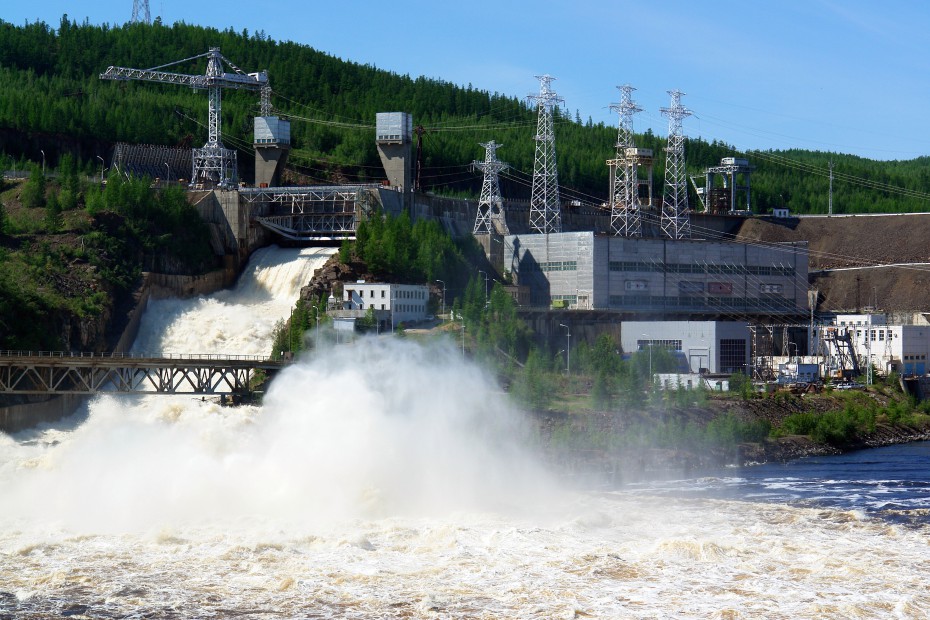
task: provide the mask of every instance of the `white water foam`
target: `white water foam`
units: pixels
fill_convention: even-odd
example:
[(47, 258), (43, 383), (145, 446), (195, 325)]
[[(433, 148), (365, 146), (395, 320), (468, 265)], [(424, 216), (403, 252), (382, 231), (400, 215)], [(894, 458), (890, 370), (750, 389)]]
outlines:
[(95, 400), (85, 421), (71, 430), (14, 438), (0, 435), (0, 614), (28, 617), (55, 616), (361, 618), (654, 618), (923, 618), (930, 615), (930, 573), (927, 569), (928, 532), (869, 520), (858, 513), (728, 501), (655, 498), (636, 491), (608, 494), (568, 493), (553, 482), (535, 455), (532, 434), (488, 377), (449, 347), (370, 339), (302, 361), (278, 376), (262, 408), (224, 409), (186, 397), (106, 397)]
[(254, 355), (269, 355), (273, 329), (278, 321), (286, 318), (298, 296), (300, 288), (308, 283), (315, 269), (319, 268), (335, 252), (334, 248), (285, 249), (272, 246), (255, 252), (235, 288), (195, 299), (164, 299), (150, 300), (133, 349), (135, 353), (200, 353)]

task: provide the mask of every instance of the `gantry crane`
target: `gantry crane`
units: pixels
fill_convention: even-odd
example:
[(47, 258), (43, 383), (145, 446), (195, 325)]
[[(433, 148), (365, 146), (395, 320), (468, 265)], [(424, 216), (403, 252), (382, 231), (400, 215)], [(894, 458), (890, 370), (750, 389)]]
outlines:
[[(100, 75), (100, 79), (121, 80), (138, 80), (183, 85), (198, 89), (207, 90), (209, 99), (208, 140), (204, 147), (193, 149), (192, 185), (215, 185), (221, 187), (234, 187), (237, 181), (236, 152), (225, 148), (221, 139), (221, 89), (226, 88), (244, 89), (261, 91), (263, 108), (267, 107), (269, 87), (267, 72), (246, 73), (239, 69), (220, 53), (219, 48), (210, 48), (209, 52), (149, 69), (136, 69), (111, 66)], [(204, 57), (208, 59), (205, 75), (189, 75), (162, 71), (162, 69)], [(233, 72), (225, 72), (224, 62)]]

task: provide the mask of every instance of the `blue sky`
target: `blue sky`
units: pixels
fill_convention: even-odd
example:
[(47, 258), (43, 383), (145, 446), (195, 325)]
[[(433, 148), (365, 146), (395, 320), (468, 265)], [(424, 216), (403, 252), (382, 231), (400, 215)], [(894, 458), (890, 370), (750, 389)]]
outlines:
[[(385, 2), (343, 0), (183, 2), (176, 0), (148, 0), (153, 17), (226, 29), (264, 31), (270, 38), (306, 44), (337, 57), (412, 76), (422, 75), (522, 98), (539, 90), (535, 75), (547, 73), (557, 78), (553, 86), (571, 112), (616, 127), (617, 117), (608, 107), (619, 100), (618, 85), (628, 83), (637, 88), (633, 98), (644, 110), (634, 118), (634, 130), (666, 135), (668, 125), (658, 108), (669, 105), (668, 89), (685, 91), (683, 102), (694, 114), (683, 122), (685, 134), (735, 145), (739, 150), (800, 148), (854, 154), (877, 159), (908, 159), (930, 153), (930, 3), (923, 0), (820, 0), (664, 1), (516, 0), (450, 2), (417, 0)], [(16, 24), (40, 19), (55, 27), (65, 12), (72, 20), (119, 24), (131, 18), (133, 0), (60, 1), (42, 0), (35, 2), (4, 2), (0, 18)]]

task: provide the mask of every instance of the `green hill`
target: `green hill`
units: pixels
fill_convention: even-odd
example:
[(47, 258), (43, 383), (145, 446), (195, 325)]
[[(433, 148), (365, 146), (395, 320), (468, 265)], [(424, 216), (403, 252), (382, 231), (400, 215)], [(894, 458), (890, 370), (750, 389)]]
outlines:
[[(376, 111), (408, 111), (425, 130), (422, 181), (425, 189), (443, 193), (477, 195), (481, 180), (468, 164), (484, 155), (479, 143), (493, 139), (504, 145), (498, 154), (514, 168), (502, 181), (502, 192), (509, 197), (528, 197), (534, 157), (535, 111), (520, 99), (431, 79), (399, 75), (337, 58), (304, 45), (272, 40), (262, 33), (224, 31), (186, 24), (102, 26), (74, 23), (65, 16), (55, 28), (41, 22), (19, 26), (0, 21), (0, 153), (4, 168), (22, 168), (25, 161), (40, 162), (42, 150), (53, 168), (64, 153), (70, 153), (89, 174), (95, 170), (97, 155), (106, 156), (111, 145), (118, 141), (172, 145), (199, 145), (205, 141), (206, 95), (177, 86), (103, 81), (97, 77), (107, 66), (154, 67), (200, 54), (215, 46), (246, 71), (268, 70), (277, 113), (293, 117), (292, 179), (303, 183), (382, 179), (383, 174), (374, 146), (373, 127)], [(847, 155), (795, 150), (745, 154), (757, 168), (752, 178), (754, 207), (759, 212), (783, 205), (798, 213), (827, 212), (829, 160), (835, 161), (834, 212), (927, 211), (930, 188), (930, 157), (906, 161), (877, 162)], [(604, 161), (612, 156), (617, 127), (583, 121), (564, 112), (557, 113), (558, 170), (564, 197), (595, 203), (607, 200), (608, 171)], [(224, 143), (243, 151), (239, 158), (248, 179), (250, 130), (259, 103), (254, 93), (225, 92), (223, 104)], [(685, 145), (689, 173), (696, 175), (725, 156), (744, 155), (725, 144), (694, 139)], [(648, 133), (638, 136), (638, 145), (662, 153), (664, 138)], [(656, 186), (660, 192), (664, 170), (661, 156), (657, 157)], [(179, 72), (202, 73), (203, 65), (177, 66)]]

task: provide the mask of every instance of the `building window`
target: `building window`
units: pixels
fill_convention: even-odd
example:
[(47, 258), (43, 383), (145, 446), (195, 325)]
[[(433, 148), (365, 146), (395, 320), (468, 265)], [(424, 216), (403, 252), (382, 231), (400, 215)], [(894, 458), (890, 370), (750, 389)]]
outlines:
[(381, 298), (384, 298), (385, 296), (385, 290), (382, 289), (381, 292)]
[(682, 351), (682, 340), (637, 340), (637, 349), (640, 351), (644, 351), (648, 347), (662, 348), (671, 351)]
[(746, 373), (746, 339), (720, 339), (720, 372), (733, 373), (738, 371)]

